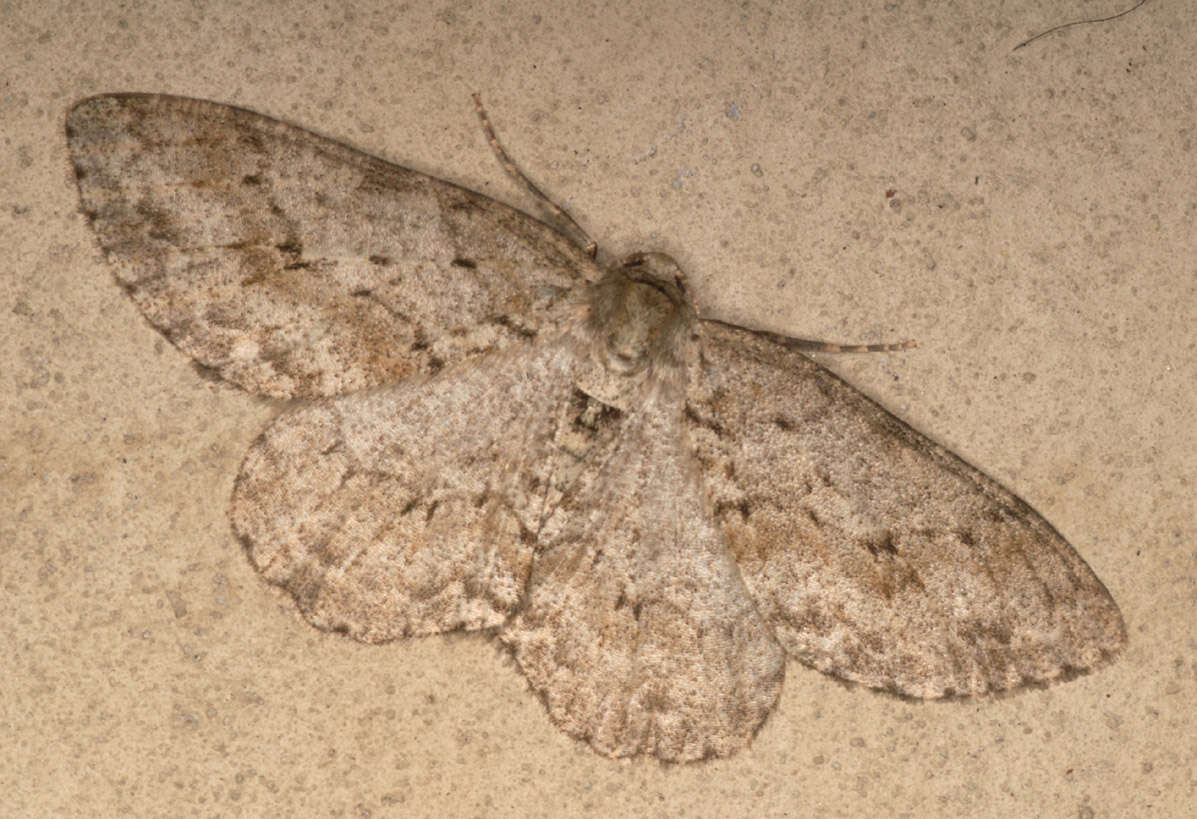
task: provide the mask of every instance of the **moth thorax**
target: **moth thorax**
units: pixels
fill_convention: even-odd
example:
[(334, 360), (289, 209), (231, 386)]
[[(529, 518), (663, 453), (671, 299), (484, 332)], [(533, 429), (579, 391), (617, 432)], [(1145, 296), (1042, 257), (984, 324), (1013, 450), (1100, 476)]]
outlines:
[(638, 371), (653, 363), (674, 358), (675, 344), (692, 313), (681, 287), (681, 274), (673, 260), (663, 254), (637, 254), (612, 267), (595, 288), (591, 316), (591, 325), (597, 341), (602, 345), (607, 366), (617, 372), (630, 373)]

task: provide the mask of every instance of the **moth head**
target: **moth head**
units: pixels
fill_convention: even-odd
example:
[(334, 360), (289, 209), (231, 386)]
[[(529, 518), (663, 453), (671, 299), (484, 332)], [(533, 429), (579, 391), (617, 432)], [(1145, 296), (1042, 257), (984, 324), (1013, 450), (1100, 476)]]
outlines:
[(602, 349), (607, 367), (615, 372), (628, 374), (638, 372), (657, 362), (676, 362), (678, 345), (696, 317), (686, 295), (684, 275), (675, 261), (664, 253), (650, 252), (631, 255), (611, 266), (602, 280), (595, 286), (590, 314), (591, 328)]

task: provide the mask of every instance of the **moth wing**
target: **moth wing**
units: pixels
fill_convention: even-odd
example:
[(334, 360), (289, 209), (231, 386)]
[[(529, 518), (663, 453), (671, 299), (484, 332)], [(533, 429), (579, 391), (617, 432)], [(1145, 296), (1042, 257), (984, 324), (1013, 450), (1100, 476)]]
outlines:
[(338, 395), (419, 373), (429, 373), (464, 356), (530, 338), (562, 319), (557, 307), (572, 289), (599, 275), (594, 263), (559, 233), (536, 219), (481, 195), (367, 155), (307, 131), (246, 110), (205, 101), (161, 95), (123, 94), (84, 99), (67, 113), (66, 130), (83, 208), (119, 281), (151, 323), (197, 362), (248, 391), (283, 398)]
[(369, 391), (309, 403), (281, 415), (258, 438), (244, 460), (232, 498), (230, 518), (252, 562), (266, 580), (288, 590), (309, 622), (371, 643), (455, 629), (480, 629), (500, 625), (521, 600), (546, 499), (547, 475), (560, 461), (553, 449), (556, 424), (570, 398), (572, 347), (559, 339), (490, 355), (480, 365), (470, 362), (429, 379), (412, 379)]
[(702, 361), (690, 380), (686, 418), (691, 449), (701, 464), (709, 502), (760, 612), (789, 654), (830, 675), (909, 696), (928, 698), (1006, 690), (1090, 670), (1119, 650), (1127, 639), (1120, 612), (1103, 585), (1073, 548), (1033, 509), (988, 477), (918, 433), (810, 359), (752, 331), (705, 321), (701, 329)]
[(526, 600), (500, 634), (558, 726), (608, 756), (646, 755), (673, 762), (729, 755), (748, 744), (776, 702), (784, 674), (784, 654), (757, 613), (715, 525), (701, 510), (702, 497), (693, 461), (681, 448), (681, 390), (660, 384), (663, 391), (621, 419), (618, 432), (590, 451), (587, 461), (593, 467), (574, 480), (542, 530), (541, 546), (532, 569)]

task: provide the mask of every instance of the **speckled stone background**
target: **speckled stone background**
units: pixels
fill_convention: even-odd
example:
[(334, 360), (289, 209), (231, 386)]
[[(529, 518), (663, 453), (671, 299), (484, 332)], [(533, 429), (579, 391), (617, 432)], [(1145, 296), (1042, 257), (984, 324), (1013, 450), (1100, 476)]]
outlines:
[[(1195, 22), (1189, 3), (1157, 0), (1114, 22), (1070, 28), (1014, 52), (1017, 42), (1060, 22), (1124, 9), (1116, 2), (1006, 3), (567, 2), (291, 4), (248, 2), (0, 2), (0, 623), (5, 661), (0, 700), (0, 814), (87, 816), (558, 816), (571, 814), (665, 816), (1184, 816), (1197, 799), (1197, 544), (1195, 534), (1197, 235)], [(481, 636), (451, 636), (370, 647), (316, 631), (254, 573), (231, 535), (224, 512), (239, 458), (276, 407), (204, 379), (138, 315), (105, 267), (78, 209), (62, 128), (63, 112), (81, 96), (123, 89), (209, 97), (274, 115), (527, 208), (534, 206), (491, 156), (468, 95), (479, 89), (511, 154), (598, 239), (604, 255), (657, 247), (678, 258), (707, 313), (787, 334), (848, 340), (918, 338), (912, 353), (822, 358), (851, 382), (1026, 497), (1076, 545), (1124, 608), (1131, 644), (1119, 663), (1069, 684), (998, 700), (916, 704), (841, 685), (792, 662), (779, 708), (747, 751), (731, 759), (681, 767), (604, 760), (553, 727), (508, 660)]]

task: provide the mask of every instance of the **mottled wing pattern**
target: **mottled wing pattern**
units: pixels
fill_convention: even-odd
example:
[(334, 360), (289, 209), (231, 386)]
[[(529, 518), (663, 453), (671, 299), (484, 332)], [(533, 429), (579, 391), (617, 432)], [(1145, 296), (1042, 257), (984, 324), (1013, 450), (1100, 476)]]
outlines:
[(806, 357), (747, 330), (705, 321), (701, 326), (702, 360), (690, 380), (686, 411), (689, 445), (703, 469), (709, 501), (760, 613), (789, 654), (830, 675), (909, 696), (927, 698), (1001, 691), (1090, 669), (1117, 651), (1126, 640), (1121, 615), (1104, 586), (1065, 540), (1029, 506), (943, 448), (931, 442)]
[(476, 193), (369, 156), (299, 128), (241, 109), (204, 101), (159, 95), (123, 94), (84, 99), (68, 112), (66, 127), (82, 205), (119, 280), (151, 323), (187, 354), (250, 392), (285, 398), (337, 395), (437, 369), (463, 357), (532, 338), (561, 321), (572, 288), (599, 275), (591, 259), (557, 232), (529, 216)]
[(483, 363), (448, 368), (434, 379), (416, 379), (357, 394), (314, 402), (279, 416), (251, 447), (236, 483), (230, 516), (250, 558), (265, 578), (291, 592), (304, 615), (316, 626), (372, 642), (461, 628), (476, 629), (501, 625), (522, 598), (538, 530), (552, 499), (551, 474), (562, 471), (558, 427), (570, 412), (575, 343), (564, 336), (517, 351), (492, 354)]
[(1026, 504), (774, 337), (694, 317), (676, 263), (662, 254), (637, 254), (601, 273), (583, 251), (535, 219), (470, 191), (378, 160), (290, 125), (226, 105), (159, 95), (113, 95), (83, 100), (68, 113), (67, 130), (83, 207), (120, 282), (153, 325), (198, 362), (249, 391), (276, 397), (318, 399), (280, 415), (250, 448), (237, 480), (229, 516), (252, 562), (267, 580), (287, 590), (312, 624), (372, 642), (455, 629), (495, 628), (558, 725), (604, 754), (681, 761), (728, 755), (747, 745), (777, 701), (787, 652), (826, 674), (925, 699), (1000, 691), (1093, 668), (1124, 645), (1125, 625), (1107, 591), (1071, 547)]
[(557, 725), (609, 756), (651, 755), (672, 762), (728, 755), (746, 746), (775, 704), (784, 675), (784, 654), (751, 602), (714, 520), (704, 514), (697, 464), (681, 449), (683, 392), (677, 384), (655, 381), (646, 400), (622, 418), (619, 433), (587, 457), (592, 468), (575, 479), (541, 531), (541, 549), (533, 565), (526, 601), (500, 633)]

